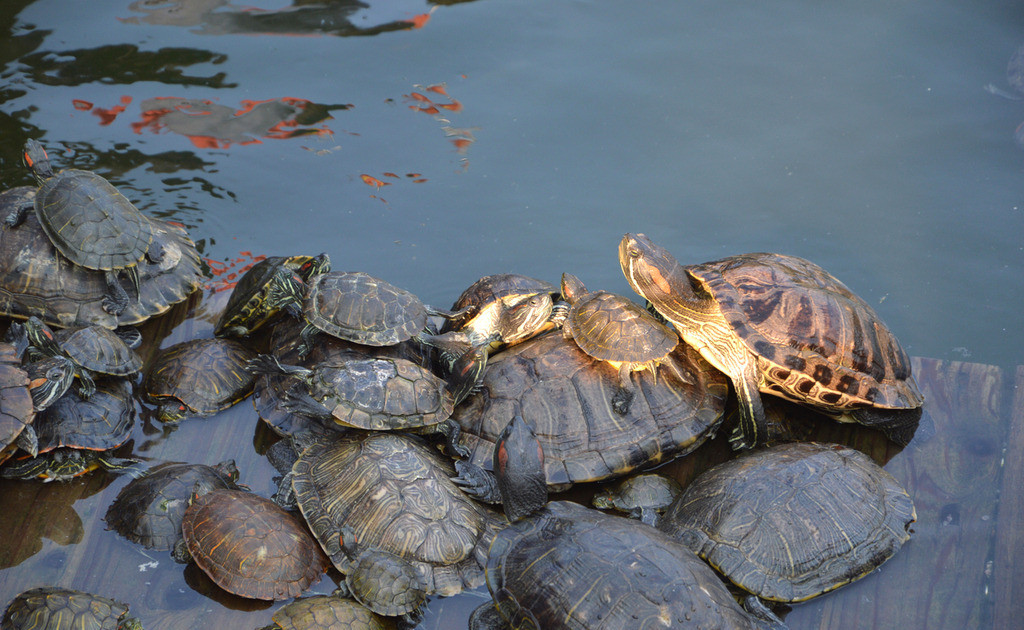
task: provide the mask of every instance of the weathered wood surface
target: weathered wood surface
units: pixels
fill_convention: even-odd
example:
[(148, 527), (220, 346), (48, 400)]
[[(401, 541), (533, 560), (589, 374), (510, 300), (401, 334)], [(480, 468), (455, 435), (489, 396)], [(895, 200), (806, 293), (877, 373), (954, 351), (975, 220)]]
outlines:
[[(809, 438), (842, 442), (867, 452), (905, 484), (915, 501), (918, 517), (912, 540), (875, 574), (828, 595), (794, 607), (786, 619), (792, 629), (882, 629), (1019, 628), (1024, 607), (1024, 367), (1009, 377), (999, 367), (915, 358), (915, 372), (928, 400), (921, 428), (909, 448), (900, 450), (875, 431), (826, 421)], [(279, 605), (245, 600), (220, 591), (193, 566), (176, 565), (166, 552), (149, 552), (106, 530), (101, 517), (127, 479), (98, 472), (67, 483), (0, 481), (0, 605), (27, 588), (50, 583), (92, 591), (126, 601), (149, 630), (189, 628), (256, 628), (265, 624)], [(213, 418), (187, 420), (174, 430), (155, 422), (148, 405), (141, 404), (131, 449), (151, 462), (184, 461), (212, 464), (231, 457), (236, 460), (244, 482), (259, 494), (270, 495), (274, 472), (255, 446), (266, 438), (248, 399)], [(194, 300), (144, 328), (144, 358), (169, 345), (188, 338), (209, 336), (224, 298), (222, 294), (201, 302)], [(465, 628), (469, 612), (485, 599), (485, 590), (431, 601), (421, 628)], [(723, 433), (693, 454), (660, 468), (684, 481), (708, 466), (731, 456)], [(332, 572), (311, 590), (330, 593), (339, 577)], [(575, 488), (569, 496), (585, 501), (594, 488)]]

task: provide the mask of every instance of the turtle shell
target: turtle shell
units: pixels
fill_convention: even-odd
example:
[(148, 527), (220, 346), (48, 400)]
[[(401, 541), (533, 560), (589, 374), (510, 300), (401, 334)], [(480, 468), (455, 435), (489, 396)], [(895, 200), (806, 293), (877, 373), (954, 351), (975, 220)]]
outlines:
[(454, 402), (443, 381), (429, 371), (405, 359), (382, 357), (369, 358), (359, 353), (341, 354), (313, 367), (313, 384), (309, 387), (311, 395), (330, 409), (334, 420), (341, 426), (372, 430), (416, 429), (435, 425), (449, 418), (453, 410)]
[(913, 502), (897, 480), (862, 453), (844, 446), (819, 443), (791, 443), (760, 450), (711, 468), (693, 481), (659, 521), (659, 528), (683, 542), (740, 587), (765, 599), (787, 602), (803, 601), (865, 576), (889, 558), (910, 538), (909, 528), (916, 518)]
[[(307, 356), (301, 358), (298, 349), (302, 342), (300, 334), (304, 324), (288, 317), (274, 327), (269, 345), (275, 356), (283, 364), (304, 366), (311, 369), (320, 364), (331, 364), (345, 358), (391, 357), (408, 360), (420, 367), (430, 368), (433, 358), (430, 347), (411, 340), (391, 346), (381, 347), (364, 346), (329, 336), (321, 336), (313, 346)], [(298, 427), (306, 426), (310, 421), (307, 417), (292, 413), (283, 406), (285, 392), (295, 384), (295, 378), (285, 374), (264, 374), (257, 376), (254, 389), (253, 403), (260, 417), (279, 435), (292, 435)]]
[(71, 389), (37, 416), (34, 426), (38, 436), (40, 453), (63, 447), (100, 451), (111, 450), (125, 443), (130, 437), (135, 418), (135, 409), (131, 383), (123, 377), (98, 381), (96, 391), (87, 399), (82, 399), (78, 393)]
[(429, 593), (452, 595), (483, 582), (481, 564), (494, 531), (500, 521), (496, 513), (469, 498), (450, 479), (455, 473), (453, 464), (415, 436), (396, 433), (341, 434), (334, 440), (315, 443), (304, 450), (292, 468), (292, 485), (301, 511), (317, 539), (336, 567), (345, 575), (354, 571), (353, 561), (342, 549), (342, 526), (352, 529), (361, 548), (378, 550), (398, 556), (412, 564)]
[(122, 489), (108, 509), (104, 518), (109, 527), (129, 540), (155, 550), (171, 550), (181, 538), (182, 519), (190, 498), (198, 483), (202, 492), (218, 489), (237, 489), (235, 482), (239, 474), (232, 460), (213, 466), (182, 463), (167, 463), (159, 465), (146, 472), (144, 476), (132, 480)]
[(686, 344), (679, 344), (653, 375), (647, 371), (631, 373), (630, 379), (636, 394), (625, 415), (616, 411), (612, 403), (620, 389), (619, 371), (582, 351), (575, 343), (556, 331), (527, 341), (497, 355), (484, 372), (480, 392), (466, 399), (452, 414), (463, 430), (460, 443), (471, 450), (471, 463), (493, 470), (491, 459), (495, 442), (510, 418), (518, 414), (529, 420), (544, 451), (546, 481), (553, 491), (564, 490), (572, 484), (612, 478), (691, 452), (712, 435), (722, 421), (728, 387), (726, 379)]
[(145, 389), (148, 397), (155, 402), (165, 403), (172, 399), (186, 405), (189, 414), (201, 416), (211, 415), (229, 407), (248, 396), (253, 388), (254, 376), (246, 370), (244, 365), (257, 355), (236, 340), (215, 338), (189, 340), (171, 346), (163, 350), (151, 364), (145, 379)]
[(563, 326), (564, 334), (572, 338), (588, 354), (600, 360), (643, 364), (661, 360), (671, 352), (679, 342), (678, 334), (657, 320), (648, 312), (625, 297), (604, 291), (594, 291), (570, 298), (572, 305)]
[(667, 509), (682, 492), (682, 488), (676, 480), (659, 474), (642, 474), (629, 477), (598, 491), (592, 499), (592, 504), (599, 509), (611, 509), (640, 516), (641, 518), (648, 513), (657, 514)]
[[(115, 317), (102, 309), (102, 301), (108, 290), (104, 274), (72, 263), (58, 253), (40, 225), (35, 213), (29, 213), (18, 227), (12, 228), (0, 222), (0, 313), (20, 319), (36, 316), (48, 324), (63, 327), (95, 324), (112, 329), (122, 325), (136, 324), (166, 311), (174, 304), (183, 300), (200, 286), (203, 277), (199, 254), (184, 229), (163, 221), (147, 218), (153, 227), (154, 240), (164, 252), (158, 264), (144, 258), (137, 264), (140, 283), (139, 300), (131, 300), (124, 312)], [(36, 193), (31, 187), (18, 187), (0, 193), (0, 214), (5, 215), (14, 207), (32, 203)]]
[(275, 612), (272, 619), (274, 625), (267, 627), (263, 630), (396, 630), (397, 624), (394, 619), (377, 615), (351, 599), (330, 595), (317, 595), (304, 598), (299, 598)]
[(74, 590), (55, 587), (39, 587), (24, 592), (15, 597), (8, 606), (2, 621), (3, 628), (14, 630), (53, 630), (61, 628), (74, 628), (78, 630), (122, 630), (141, 629), (141, 625), (136, 619), (127, 617), (128, 605), (109, 598)]
[(920, 408), (924, 398), (912, 376), (910, 360), (896, 338), (867, 303), (821, 267), (802, 258), (770, 253), (753, 253), (687, 267), (687, 272), (697, 279), (714, 299), (734, 332), (757, 358), (763, 381), (762, 390), (798, 402), (809, 403), (828, 411), (870, 406), (891, 409)]
[(685, 546), (653, 528), (633, 520), (608, 515), (571, 502), (555, 501), (497, 534), (489, 552), (486, 567), (486, 583), (500, 615), (515, 629), (618, 630), (624, 628), (676, 628), (741, 629), (765, 627), (739, 607), (717, 575)]
[(275, 289), (292, 281), (293, 277), (306, 279), (302, 272), (304, 268), (311, 267), (317, 257), (298, 255), (286, 257), (269, 257), (253, 265), (239, 280), (234, 288), (214, 330), (215, 334), (219, 336), (227, 330), (238, 328), (245, 330), (247, 334), (257, 329), (271, 319), (281, 308), (281, 304), (272, 304)]
[(75, 264), (93, 270), (115, 270), (136, 265), (147, 254), (154, 237), (152, 223), (107, 180), (93, 172), (68, 168), (43, 182), (36, 194), (34, 207), (41, 226), (59, 252)]
[(317, 329), (339, 338), (370, 346), (387, 346), (407, 340), (423, 330), (427, 323), (428, 315), (426, 308), (418, 297), (385, 281), (361, 272), (329, 272), (313, 276), (309, 281), (303, 307), (306, 320)]
[(143, 364), (139, 355), (122, 340), (119, 336), (109, 329), (94, 325), (91, 326), (70, 328), (57, 331), (53, 337), (63, 352), (79, 366), (94, 372), (118, 376), (127, 376), (139, 372)]
[(182, 534), (193, 560), (222, 589), (243, 597), (266, 600), (277, 600), (297, 597), (320, 578), (328, 566), (327, 561), (316, 542), (296, 518), (268, 499), (240, 490), (223, 489), (211, 491), (193, 500), (185, 512), (182, 523)]
[(29, 387), (30, 383), (28, 374), (21, 366), (17, 350), (12, 344), (0, 342), (0, 462), (4, 461), (14, 449), (15, 440), (35, 418), (35, 413)]

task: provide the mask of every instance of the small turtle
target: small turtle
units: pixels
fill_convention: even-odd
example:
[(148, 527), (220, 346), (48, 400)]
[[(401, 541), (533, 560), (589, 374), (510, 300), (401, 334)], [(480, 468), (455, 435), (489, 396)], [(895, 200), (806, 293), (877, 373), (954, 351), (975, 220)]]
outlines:
[[(140, 283), (137, 266), (144, 256), (157, 263), (162, 253), (152, 246), (154, 239), (153, 227), (149, 220), (107, 180), (90, 171), (70, 169), (55, 173), (41, 144), (31, 139), (26, 142), (24, 159), (40, 184), (33, 205), (40, 224), (58, 251), (70, 261), (80, 266), (105, 273), (108, 292), (103, 301), (103, 309), (116, 316), (127, 308), (130, 299), (118, 279), (120, 270), (126, 273), (138, 298)], [(24, 206), (6, 217), (6, 223), (13, 227), (21, 224), (28, 209)]]
[[(154, 233), (154, 244), (164, 252), (158, 263), (144, 258), (139, 264), (140, 293), (138, 300), (130, 301), (126, 309), (115, 317), (102, 308), (109, 292), (104, 273), (76, 265), (59, 254), (43, 230), (35, 213), (29, 213), (22, 224), (15, 229), (0, 221), (0, 313), (22, 319), (35, 315), (50, 325), (64, 327), (98, 325), (112, 329), (125, 324), (135, 324), (169, 309), (171, 305), (183, 300), (200, 286), (203, 278), (199, 254), (183, 228), (155, 219), (149, 219)], [(36, 195), (32, 187), (19, 187), (0, 193), (0, 217), (21, 206), (32, 206)]]
[(393, 433), (347, 433), (306, 446), (293, 466), (290, 481), (297, 503), (311, 530), (336, 567), (345, 575), (350, 589), (356, 597), (370, 597), (372, 611), (408, 609), (429, 594), (451, 595), (483, 583), (481, 564), (493, 534), (500, 526), (499, 516), (462, 493), (449, 478), (455, 473), (452, 463), (416, 436)]
[(255, 374), (289, 374), (298, 381), (286, 390), (284, 406), (289, 411), (342, 426), (367, 430), (412, 430), (423, 433), (440, 433), (446, 436), (451, 452), (466, 454), (457, 444), (459, 427), (450, 417), (453, 407), (453, 400), (442, 380), (427, 370), (404, 358), (370, 357), (355, 353), (341, 353), (330, 360), (318, 364), (311, 369), (296, 365), (283, 365), (274, 355), (260, 355), (248, 363), (248, 369)]
[(307, 325), (303, 332), (304, 345), (300, 352), (304, 356), (312, 347), (312, 339), (320, 331), (338, 338), (369, 346), (388, 346), (413, 338), (427, 327), (428, 316), (443, 313), (427, 307), (413, 294), (363, 272), (338, 272), (332, 271), (314, 276), (308, 281), (302, 309)]
[(656, 367), (661, 364), (672, 365), (667, 359), (679, 342), (679, 335), (627, 298), (606, 291), (589, 292), (578, 277), (564, 272), (561, 283), (562, 295), (571, 305), (563, 325), (563, 334), (577, 343), (584, 352), (619, 369), (622, 394), (615, 402), (620, 408), (627, 409), (634, 393), (629, 376), (632, 371), (647, 370), (656, 376)]
[(113, 471), (133, 469), (141, 462), (136, 459), (113, 456), (112, 451), (125, 443), (130, 438), (135, 414), (131, 385), (125, 378), (103, 381), (87, 400), (73, 391), (69, 391), (43, 411), (38, 412), (34, 425), (38, 439), (36, 456), (29, 458), (13, 458), (0, 471), (0, 475), (7, 478), (62, 480), (73, 478), (100, 467)]
[(273, 624), (265, 627), (260, 630), (398, 630), (396, 620), (378, 615), (349, 598), (333, 595), (316, 595), (297, 599), (275, 612), (272, 618)]
[(597, 492), (592, 499), (592, 505), (599, 509), (623, 512), (649, 525), (656, 525), (659, 515), (667, 509), (683, 490), (680, 484), (674, 479), (658, 474), (643, 474), (630, 477)]
[(676, 628), (783, 629), (783, 623), (754, 598), (747, 605), (756, 612), (748, 612), (740, 607), (715, 573), (685, 546), (649, 526), (630, 519), (619, 518), (569, 502), (551, 502), (535, 514), (517, 522), (497, 534), (489, 552), (486, 565), (486, 582), (493, 600), (475, 611), (470, 621), (471, 630), (492, 630), (509, 627), (519, 630), (620, 630), (626, 628)]
[(141, 359), (125, 342), (117, 333), (99, 326), (90, 326), (65, 329), (55, 333), (37, 317), (31, 317), (23, 324), (30, 346), (46, 356), (65, 355), (76, 365), (76, 373), (81, 383), (80, 392), (84, 398), (88, 398), (96, 389), (91, 373), (118, 376), (129, 376), (139, 372), (143, 364)]
[(142, 630), (142, 624), (136, 619), (128, 616), (128, 605), (108, 598), (80, 591), (50, 586), (31, 589), (16, 596), (8, 605), (2, 621), (2, 627), (6, 630)]
[(192, 493), (198, 491), (204, 493), (214, 489), (239, 489), (236, 484), (239, 474), (233, 460), (227, 460), (214, 466), (182, 463), (165, 463), (152, 468), (142, 476), (129, 482), (119, 493), (108, 509), (104, 518), (109, 527), (131, 541), (156, 550), (172, 550), (181, 538), (182, 519)]
[[(330, 364), (347, 357), (391, 357), (405, 359), (425, 368), (433, 366), (433, 353), (431, 347), (412, 340), (391, 346), (379, 347), (364, 346), (326, 335), (321, 336), (306, 357), (300, 357), (299, 349), (302, 343), (301, 333), (305, 324), (288, 317), (273, 327), (268, 346), (280, 363), (313, 368), (320, 364)], [(339, 426), (332, 422), (327, 425), (304, 415), (293, 413), (286, 407), (285, 393), (296, 385), (296, 380), (292, 375), (276, 372), (257, 374), (253, 399), (254, 405), (261, 419), (279, 435), (286, 437), (313, 425), (332, 427)]]
[(852, 413), (854, 421), (883, 430), (891, 440), (906, 446), (920, 418), (923, 397), (911, 373), (910, 357), (871, 307), (818, 265), (800, 258), (768, 253), (746, 254), (686, 267), (642, 234), (626, 234), (619, 245), (619, 260), (627, 281), (676, 327), (684, 341), (730, 378), (739, 399), (740, 424), (731, 439), (735, 448), (752, 447), (766, 441), (767, 428), (761, 397), (762, 392), (806, 404), (834, 417)]
[(194, 496), (184, 514), (182, 524), (182, 541), (175, 548), (175, 559), (183, 560), (186, 553), (220, 587), (229, 592), (252, 599), (277, 600), (297, 597), (320, 578), (328, 567), (328, 562), (320, 548), (300, 521), (270, 500), (245, 491), (228, 489), (215, 489), (199, 496)]
[(483, 372), (489, 355), (503, 347), (519, 343), (555, 326), (552, 320), (553, 298), (558, 290), (550, 283), (517, 274), (499, 274), (484, 277), (469, 286), (451, 307), (455, 316), (444, 321), (439, 335), (419, 334), (418, 339), (440, 349), (442, 361), (449, 374), (449, 388), (457, 404), (472, 392)]
[(575, 484), (624, 476), (631, 472), (691, 452), (712, 436), (722, 421), (728, 389), (727, 380), (686, 344), (679, 344), (670, 356), (671, 368), (659, 365), (657, 380), (648, 370), (629, 374), (636, 393), (625, 415), (613, 404), (621, 389), (619, 372), (605, 362), (593, 358), (557, 331), (524, 342), (496, 355), (487, 368), (479, 391), (454, 410), (452, 417), (461, 427), (460, 443), (472, 452), (468, 464), (490, 471), (494, 469), (492, 457), (496, 440), (511, 419), (518, 414), (529, 421), (543, 450), (545, 475), (550, 491), (562, 491)]
[(811, 442), (783, 444), (757, 451), (708, 469), (690, 484), (659, 521), (659, 528), (688, 546), (739, 587), (764, 599), (783, 602), (801, 602), (865, 576), (891, 557), (910, 537), (909, 528), (916, 518), (913, 502), (897, 480), (861, 452), (844, 446)]
[(175, 423), (188, 416), (208, 416), (230, 407), (251, 394), (255, 377), (244, 366), (257, 354), (233, 339), (215, 338), (188, 340), (163, 349), (149, 367), (144, 383), (147, 399), (158, 404), (157, 415), (162, 422)]
[(293, 317), (301, 317), (300, 305), (305, 291), (305, 282), (314, 275), (330, 270), (330, 260), (326, 252), (316, 256), (269, 257), (257, 263), (242, 276), (233, 290), (227, 304), (214, 329), (215, 336), (245, 337), (261, 327), (283, 309), (291, 309)]

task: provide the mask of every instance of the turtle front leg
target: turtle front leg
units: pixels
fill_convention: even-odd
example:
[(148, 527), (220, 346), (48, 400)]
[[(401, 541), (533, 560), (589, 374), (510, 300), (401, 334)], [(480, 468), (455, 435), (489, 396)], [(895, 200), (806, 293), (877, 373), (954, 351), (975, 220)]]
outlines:
[(463, 459), (468, 459), (471, 454), (467, 447), (458, 443), (461, 435), (461, 426), (450, 418), (434, 426), (434, 430), (445, 437), (445, 442), (448, 453), (455, 457)]
[(26, 203), (11, 210), (4, 218), (4, 224), (10, 228), (14, 228), (20, 225), (24, 220), (30, 210), (34, 209), (34, 203)]
[(455, 467), (458, 475), (450, 479), (470, 496), (482, 502), (493, 504), (500, 503), (502, 499), (496, 477), (490, 472), (479, 466), (460, 459), (455, 461)]
[(282, 405), (287, 411), (315, 419), (326, 421), (332, 421), (333, 417), (331, 409), (315, 399), (301, 388), (294, 385), (284, 393)]
[(628, 415), (635, 393), (636, 388), (631, 378), (633, 365), (623, 362), (619, 368), (619, 388), (614, 395), (611, 402), (613, 410), (616, 414), (623, 416)]
[(118, 278), (118, 272), (114, 270), (105, 271), (105, 278), (108, 290), (102, 301), (102, 307), (104, 311), (116, 317), (122, 314), (128, 306), (129, 302), (129, 297), (127, 293), (121, 285)]
[(91, 375), (87, 370), (79, 369), (77, 375), (80, 382), (78, 392), (79, 396), (84, 400), (88, 400), (96, 392), (96, 385)]
[(729, 375), (738, 398), (739, 417), (739, 425), (733, 432), (729, 439), (731, 447), (735, 450), (753, 448), (766, 441), (768, 433), (768, 426), (758, 385), (757, 369), (753, 357), (749, 357), (747, 361), (738, 364), (735, 372), (730, 371)]
[(301, 342), (297, 349), (299, 358), (304, 360), (313, 347), (313, 341), (319, 333), (319, 329), (307, 322), (300, 333)]

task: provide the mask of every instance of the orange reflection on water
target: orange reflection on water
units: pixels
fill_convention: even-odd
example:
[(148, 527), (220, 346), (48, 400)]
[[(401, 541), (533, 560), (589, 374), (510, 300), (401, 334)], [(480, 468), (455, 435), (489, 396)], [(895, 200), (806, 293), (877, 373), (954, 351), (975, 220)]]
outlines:
[[(424, 86), (414, 86), (421, 89), (421, 92), (416, 91), (403, 95), (409, 105), (409, 109), (430, 115), (443, 124), (442, 129), (456, 150), (457, 155), (465, 156), (469, 148), (476, 140), (473, 132), (476, 128), (462, 128), (452, 126), (450, 120), (444, 117), (445, 113), (460, 113), (464, 110), (462, 103), (448, 94), (446, 84), (441, 83)], [(468, 158), (462, 156), (461, 163), (464, 171), (468, 167)], [(430, 95), (438, 95), (447, 98), (446, 102)]]
[(257, 263), (266, 259), (267, 255), (255, 255), (250, 251), (245, 250), (239, 252), (238, 257), (223, 262), (204, 257), (203, 260), (210, 269), (211, 279), (205, 283), (205, 289), (211, 293), (216, 293), (232, 289), (236, 286), (238, 279)]
[(310, 135), (323, 136), (334, 134), (322, 121), (333, 119), (322, 105), (315, 112), (310, 109), (314, 104), (305, 99), (290, 97), (259, 100), (243, 100), (238, 110), (207, 99), (190, 99), (178, 97), (156, 97), (142, 101), (141, 120), (132, 124), (133, 132), (140, 134), (147, 129), (155, 133), (169, 131), (187, 136), (195, 147), (225, 149), (234, 144), (245, 145), (262, 143), (261, 138), (284, 139)]
[(125, 95), (120, 98), (120, 104), (107, 108), (96, 107), (92, 102), (80, 99), (72, 99), (73, 108), (79, 111), (89, 111), (100, 118), (100, 126), (107, 126), (114, 122), (118, 115), (124, 112), (126, 108), (132, 101), (132, 97)]

